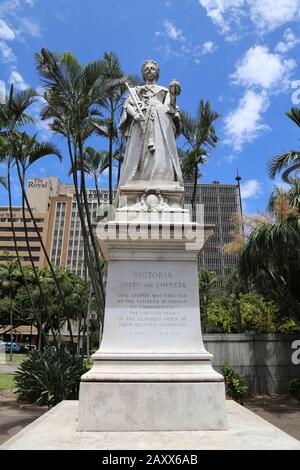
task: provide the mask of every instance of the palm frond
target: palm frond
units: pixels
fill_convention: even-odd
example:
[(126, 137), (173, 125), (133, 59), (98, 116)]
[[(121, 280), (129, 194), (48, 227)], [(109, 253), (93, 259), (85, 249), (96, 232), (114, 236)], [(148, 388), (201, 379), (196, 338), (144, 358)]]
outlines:
[(291, 108), (291, 110), (290, 111), (285, 113), (287, 117), (288, 117), (294, 122), (295, 122), (298, 127), (300, 127), (300, 109), (298, 108)]
[(38, 142), (36, 141), (32, 147), (32, 148), (29, 155), (28, 154), (29, 159), (28, 160), (29, 166), (38, 160), (44, 157), (51, 155), (57, 156), (60, 161), (62, 161), (62, 156), (58, 148), (53, 144), (49, 142)]
[(273, 179), (281, 172), (285, 169), (292, 165), (296, 165), (296, 164), (300, 166), (300, 152), (292, 150), (285, 153), (279, 155), (273, 158), (268, 164), (268, 169), (270, 178)]
[(0, 186), (1, 186), (5, 188), (7, 188), (7, 181), (5, 177), (1, 176), (0, 177)]

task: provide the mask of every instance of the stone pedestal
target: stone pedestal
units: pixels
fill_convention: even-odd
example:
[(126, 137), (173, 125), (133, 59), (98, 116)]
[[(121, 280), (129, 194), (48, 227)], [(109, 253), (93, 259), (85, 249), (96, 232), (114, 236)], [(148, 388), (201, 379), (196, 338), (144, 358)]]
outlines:
[(129, 187), (121, 188), (120, 206), (113, 221), (97, 226), (97, 236), (101, 253), (108, 261), (104, 331), (100, 348), (93, 356), (93, 367), (82, 379), (80, 390), (78, 431), (142, 431), (209, 430), (226, 429), (224, 378), (211, 367), (211, 356), (204, 348), (201, 331), (198, 284), (198, 254), (213, 232), (213, 228), (190, 222), (188, 210), (182, 209), (183, 188), (175, 184), (158, 189), (154, 187)]

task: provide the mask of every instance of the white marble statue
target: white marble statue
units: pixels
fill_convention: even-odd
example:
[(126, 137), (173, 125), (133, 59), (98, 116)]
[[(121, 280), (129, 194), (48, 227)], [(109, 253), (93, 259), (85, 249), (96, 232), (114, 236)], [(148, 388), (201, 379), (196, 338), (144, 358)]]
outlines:
[(180, 132), (180, 118), (178, 108), (176, 104), (176, 98), (180, 93), (180, 84), (174, 79), (170, 84), (169, 89), (156, 84), (160, 71), (158, 64), (152, 60), (146, 60), (142, 67), (142, 75), (146, 85), (129, 88), (129, 94), (124, 104), (119, 129), (127, 139), (127, 147), (119, 187), (138, 181), (165, 182), (178, 182), (182, 185), (182, 176), (176, 146), (176, 140)]

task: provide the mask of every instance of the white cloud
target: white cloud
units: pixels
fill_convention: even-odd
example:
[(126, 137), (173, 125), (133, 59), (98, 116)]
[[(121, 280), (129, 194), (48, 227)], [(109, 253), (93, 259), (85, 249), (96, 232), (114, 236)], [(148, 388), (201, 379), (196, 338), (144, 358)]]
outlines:
[(30, 18), (26, 17), (25, 17), (20, 20), (19, 28), (18, 26), (17, 34), (20, 36), (22, 34), (29, 34), (34, 37), (41, 37), (41, 29), (39, 23)]
[[(223, 35), (224, 34), (230, 39), (238, 39), (237, 30), (243, 30), (250, 19), (256, 30), (261, 33), (272, 31), (289, 22), (298, 20), (300, 17), (300, 0), (265, 0), (199, 0), (200, 5), (206, 10), (207, 14)], [(232, 29), (236, 32), (232, 35)]]
[(241, 195), (242, 199), (249, 199), (253, 198), (256, 199), (263, 193), (261, 184), (258, 180), (254, 179), (251, 179), (241, 184)]
[(165, 31), (166, 29), (166, 35), (170, 38), (177, 41), (184, 41), (185, 39), (185, 37), (183, 35), (181, 30), (176, 28), (176, 26), (170, 21), (166, 20), (164, 23)]
[(297, 20), (300, 18), (300, 0), (294, 0), (248, 0), (248, 2), (250, 9), (251, 18), (253, 22), (259, 30), (263, 31), (267, 30), (272, 31), (289, 22)]
[(236, 151), (240, 151), (243, 144), (251, 142), (257, 138), (262, 131), (269, 129), (269, 127), (262, 123), (262, 116), (269, 106), (269, 101), (265, 93), (257, 93), (251, 90), (247, 90), (241, 100), (237, 108), (228, 114), (224, 121), (225, 125), (224, 131), (225, 133), (225, 144), (232, 145)]
[(2, 62), (7, 63), (15, 63), (16, 61), (16, 57), (12, 50), (7, 44), (5, 41), (0, 41), (0, 53), (2, 58)]
[(4, 99), (6, 95), (6, 85), (4, 81), (0, 80), (0, 103), (3, 103), (4, 101)]
[(206, 41), (202, 46), (202, 52), (201, 50), (202, 55), (210, 54), (216, 51), (217, 49), (217, 48), (216, 44), (212, 41)]
[(244, 55), (241, 60), (237, 63), (235, 72), (231, 77), (234, 83), (246, 87), (259, 87), (266, 90), (279, 87), (284, 89), (288, 86), (291, 71), (297, 66), (296, 62), (292, 59), (284, 59), (280, 55), (269, 52), (267, 47), (258, 45), (250, 48)]
[(165, 29), (165, 31), (164, 32), (158, 31), (155, 33), (155, 36), (161, 36), (166, 37), (175, 41), (179, 41), (184, 42), (185, 38), (182, 32), (182, 30), (176, 28), (175, 24), (168, 20), (165, 20), (163, 24)]
[(237, 21), (243, 10), (241, 10), (245, 3), (245, 0), (198, 0), (201, 6), (206, 9), (208, 15), (214, 23), (218, 26), (222, 33), (229, 33), (230, 29), (230, 24)]
[(239, 158), (235, 155), (232, 154), (224, 157), (225, 161), (226, 161), (230, 164), (234, 161), (235, 161)]
[(15, 88), (19, 90), (23, 90), (27, 88), (28, 86), (22, 76), (17, 70), (13, 70), (11, 73), (9, 81), (14, 84)]
[(283, 37), (284, 40), (279, 42), (276, 46), (275, 51), (282, 54), (288, 53), (287, 52), (297, 46), (300, 42), (300, 38), (297, 38), (293, 32), (290, 28), (289, 28), (285, 30)]
[(2, 16), (8, 14), (12, 15), (16, 15), (23, 7), (27, 8), (27, 5), (31, 7), (33, 7), (36, 0), (2, 0), (0, 7), (0, 15)]
[(9, 63), (16, 62), (16, 57), (12, 49), (8, 46), (7, 41), (17, 41), (21, 42), (24, 41), (23, 36), (28, 34), (34, 37), (38, 37), (41, 36), (41, 32), (39, 22), (27, 16), (28, 8), (34, 5), (35, 0), (2, 0), (0, 4), (0, 55), (3, 63)]
[(15, 38), (15, 34), (14, 32), (3, 19), (0, 18), (0, 39), (5, 40), (14, 40)]

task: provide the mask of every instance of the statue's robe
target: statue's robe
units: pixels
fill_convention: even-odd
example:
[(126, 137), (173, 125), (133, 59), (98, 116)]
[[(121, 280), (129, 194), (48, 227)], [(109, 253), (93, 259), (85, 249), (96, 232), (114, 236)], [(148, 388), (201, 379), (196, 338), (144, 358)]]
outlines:
[(119, 188), (132, 181), (158, 181), (162, 182), (173, 181), (178, 181), (181, 186), (183, 182), (176, 145), (176, 138), (180, 132), (180, 118), (178, 108), (174, 114), (169, 114), (170, 106), (170, 94), (168, 89), (157, 85), (151, 86), (145, 85), (134, 89), (139, 99), (142, 103), (144, 107), (145, 122), (135, 121), (132, 116), (132, 110), (136, 110), (134, 102), (130, 94), (124, 103), (123, 110), (119, 126), (120, 130), (127, 140), (127, 146), (119, 184)]

